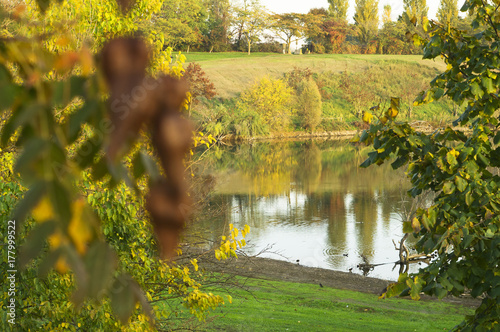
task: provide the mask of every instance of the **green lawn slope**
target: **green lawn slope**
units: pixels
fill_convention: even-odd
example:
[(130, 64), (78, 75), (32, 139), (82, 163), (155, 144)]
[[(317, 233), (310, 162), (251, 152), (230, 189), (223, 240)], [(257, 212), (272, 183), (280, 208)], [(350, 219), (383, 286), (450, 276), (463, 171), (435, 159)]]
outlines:
[(354, 72), (361, 71), (373, 66), (387, 66), (393, 64), (410, 64), (434, 68), (441, 70), (447, 68), (443, 61), (423, 60), (421, 55), (378, 55), (320, 54), (288, 55), (272, 53), (252, 53), (249, 57), (247, 53), (227, 52), (225, 53), (186, 53), (187, 62), (195, 62), (199, 63), (210, 79), (214, 82), (219, 96), (223, 98), (231, 98), (250, 86), (255, 80), (267, 75), (278, 78), (283, 76), (283, 74), (292, 70), (296, 67), (301, 68), (309, 68), (314, 72), (320, 73), (327, 71), (339, 73), (343, 71)]
[(247, 290), (239, 289), (230, 291), (234, 302), (216, 310), (211, 316), (214, 320), (204, 326), (202, 330), (213, 331), (426, 331), (447, 331), (462, 321), (465, 314), (472, 314), (472, 309), (439, 301), (415, 301), (400, 298), (380, 299), (375, 295), (352, 291), (342, 290), (317, 285), (256, 279), (248, 279), (246, 283)]

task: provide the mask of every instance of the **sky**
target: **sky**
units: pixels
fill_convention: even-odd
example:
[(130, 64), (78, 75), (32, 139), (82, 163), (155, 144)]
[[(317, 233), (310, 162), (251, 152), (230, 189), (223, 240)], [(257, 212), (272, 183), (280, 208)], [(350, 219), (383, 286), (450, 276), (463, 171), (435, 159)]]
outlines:
[[(288, 13), (292, 12), (301, 13), (307, 13), (312, 8), (328, 8), (328, 1), (326, 0), (261, 0), (261, 2), (269, 11), (276, 13)], [(396, 20), (403, 11), (403, 0), (379, 0), (379, 15), (381, 16), (384, 6), (388, 4), (392, 6), (392, 19)], [(440, 1), (438, 0), (427, 0), (427, 5), (429, 8), (429, 19), (434, 19), (436, 16)], [(349, 0), (350, 5), (348, 13), (349, 21), (353, 22), (355, 4), (355, 0)], [(464, 0), (458, 0), (458, 8), (460, 9), (464, 2)]]

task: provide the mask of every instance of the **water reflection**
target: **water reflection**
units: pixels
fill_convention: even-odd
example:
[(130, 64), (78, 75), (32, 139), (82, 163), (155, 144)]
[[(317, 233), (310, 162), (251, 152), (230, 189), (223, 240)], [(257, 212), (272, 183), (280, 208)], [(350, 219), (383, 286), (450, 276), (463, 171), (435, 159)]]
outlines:
[[(218, 212), (197, 225), (209, 230), (211, 238), (216, 239), (230, 222), (240, 227), (248, 223), (252, 229), (247, 241), (249, 254), (254, 254), (271, 244), (273, 253), (266, 253), (265, 256), (280, 259), (285, 259), (305, 265), (347, 271), (351, 268), (353, 272), (362, 273), (355, 267), (362, 262), (362, 254), (372, 263), (394, 262), (399, 259), (391, 240), (399, 240), (402, 235), (402, 226), (400, 214), (401, 198), (406, 186), (402, 173), (396, 173), (387, 165), (365, 169), (358, 168), (366, 153), (346, 142), (330, 141), (309, 141), (305, 142), (267, 142), (219, 148), (205, 159), (204, 170), (216, 176), (217, 183), (210, 202), (211, 209)], [(392, 272), (392, 264), (375, 268), (369, 275), (387, 279), (397, 279), (397, 269)]]

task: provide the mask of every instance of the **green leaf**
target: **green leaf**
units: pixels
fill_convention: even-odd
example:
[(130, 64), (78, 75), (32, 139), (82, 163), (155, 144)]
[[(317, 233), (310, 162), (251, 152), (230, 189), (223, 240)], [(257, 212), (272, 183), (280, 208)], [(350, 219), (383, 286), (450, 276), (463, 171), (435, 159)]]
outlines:
[(89, 80), (88, 78), (80, 76), (73, 76), (68, 80), (66, 80), (53, 82), (52, 89), (53, 93), (52, 96), (52, 104), (57, 107), (64, 107), (76, 97), (85, 95), (86, 87)]
[(464, 192), (468, 185), (467, 181), (461, 177), (457, 176), (455, 179), (455, 183), (456, 187), (460, 192)]
[(465, 199), (467, 206), (470, 206), (474, 201), (474, 199), (471, 191), (470, 191), (466, 193), (465, 198)]
[(500, 132), (498, 132), (495, 136), (493, 142), (494, 140), (494, 144), (497, 145), (500, 143)]
[(475, 99), (480, 99), (484, 96), (484, 92), (482, 88), (481, 88), (477, 82), (473, 82), (470, 86), (472, 94), (477, 98)]
[(49, 0), (36, 0), (36, 2), (41, 12), (43, 13), (47, 10), (50, 5), (51, 1)]
[(61, 255), (62, 250), (59, 248), (57, 249), (49, 252), (41, 261), (39, 265), (38, 271), (38, 275), (42, 278), (46, 277)]
[(397, 282), (399, 283), (394, 283), (388, 286), (387, 288), (386, 297), (388, 298), (400, 295), (407, 287), (406, 283), (404, 282)]
[(113, 274), (116, 269), (117, 263), (117, 258), (115, 252), (111, 249), (107, 243), (101, 242), (95, 242), (90, 247), (85, 257), (85, 264), (89, 273), (89, 277), (87, 289), (87, 295), (91, 298), (97, 298), (104, 295), (104, 290), (108, 288), (112, 282)]
[(117, 277), (109, 291), (111, 302), (111, 306), (114, 313), (122, 323), (122, 324), (126, 324), (129, 318), (135, 309), (136, 297), (131, 285), (132, 281), (128, 275), (121, 275)]
[(412, 279), (407, 279), (406, 283), (410, 289), (410, 295), (413, 300), (419, 300), (420, 298), (420, 293), (422, 290), (423, 285), (423, 281), (417, 276), (414, 280)]
[(95, 157), (100, 150), (102, 145), (101, 136), (102, 135), (96, 134), (90, 138), (85, 141), (80, 147), (76, 153), (74, 159), (78, 164), (81, 169), (85, 169), (90, 166), (93, 162)]
[(42, 223), (37, 224), (30, 232), (27, 238), (25, 244), (21, 248), (19, 259), (19, 262), (22, 268), (27, 264), (33, 259), (37, 257), (43, 250), (47, 237), (55, 231), (56, 227), (56, 223), (53, 221), (47, 221)]
[(451, 151), (447, 153), (446, 157), (448, 164), (452, 167), (456, 166), (458, 164), (455, 156), (454, 151)]
[(142, 160), (141, 152), (137, 152), (139, 153), (136, 153), (132, 160), (132, 172), (133, 176), (135, 179), (139, 179), (145, 172), (145, 168), (143, 163)]
[(448, 181), (448, 182), (445, 183), (443, 187), (443, 191), (446, 195), (450, 195), (454, 192), (456, 187), (455, 186), (453, 183)]
[(86, 102), (83, 106), (71, 115), (69, 121), (69, 137), (70, 141), (74, 141), (78, 135), (81, 127), (99, 108), (99, 102), (92, 100)]
[(76, 280), (76, 289), (72, 295), (72, 300), (77, 307), (82, 304), (87, 294), (87, 285), (89, 277), (84, 263), (79, 255), (76, 251), (73, 246), (66, 245), (64, 248), (63, 252), (66, 259), (72, 270)]
[(140, 154), (142, 162), (147, 173), (152, 181), (156, 181), (160, 176), (160, 172), (158, 168), (158, 166), (155, 160), (153, 159), (147, 154), (141, 151)]
[(441, 286), (439, 286), (434, 289), (437, 297), (440, 299), (443, 299), (446, 295), (447, 297), (448, 291)]
[(14, 168), (16, 173), (17, 172), (27, 177), (31, 177), (37, 166), (38, 168), (40, 165), (37, 161), (41, 154), (45, 153), (49, 145), (47, 141), (40, 139), (33, 139), (27, 142), (21, 155), (17, 160)]
[(444, 89), (440, 88), (439, 88), (434, 91), (434, 100), (438, 100), (439, 99), (443, 96), (444, 92)]
[(45, 181), (41, 180), (33, 184), (26, 193), (21, 201), (17, 204), (12, 216), (12, 219), (19, 223), (19, 226), (21, 226), (26, 218), (26, 217), (37, 204), (45, 193), (47, 184)]
[(408, 221), (409, 222), (403, 222), (403, 232), (406, 233), (413, 233), (414, 229), (413, 231), (412, 223)]
[(486, 90), (486, 91), (488, 94), (495, 93), (496, 91), (496, 89), (491, 78), (487, 77), (483, 77), (481, 81), (482, 85)]
[(54, 179), (49, 186), (49, 197), (54, 210), (58, 216), (60, 221), (67, 225), (71, 218), (71, 197), (68, 191), (64, 186), (58, 179)]
[(406, 156), (402, 156), (400, 157), (394, 161), (391, 165), (394, 170), (399, 168), (403, 166), (407, 163), (408, 160)]

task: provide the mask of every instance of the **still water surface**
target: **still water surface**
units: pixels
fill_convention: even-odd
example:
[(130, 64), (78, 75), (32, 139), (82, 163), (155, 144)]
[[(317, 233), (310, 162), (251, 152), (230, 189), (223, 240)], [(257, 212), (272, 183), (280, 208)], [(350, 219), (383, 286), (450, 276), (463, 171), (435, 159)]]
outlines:
[[(408, 185), (401, 171), (393, 171), (389, 164), (362, 169), (357, 166), (363, 161), (367, 151), (353, 146), (346, 141), (328, 141), (265, 142), (218, 148), (204, 160), (204, 172), (211, 174), (215, 179), (214, 192), (210, 199), (210, 217), (205, 219), (198, 227), (202, 227), (210, 233), (210, 237), (217, 238), (230, 223), (241, 229), (247, 223), (251, 228), (245, 251), (250, 254), (256, 254), (269, 247), (261, 256), (285, 260), (303, 265), (336, 270), (363, 274), (356, 266), (363, 262), (362, 255), (372, 264), (396, 262), (399, 256), (391, 240), (398, 241), (402, 236), (402, 201), (406, 200), (405, 191)], [(392, 280), (397, 279), (399, 269), (392, 264), (377, 267), (367, 274), (370, 276)], [(417, 265), (410, 268), (412, 272), (418, 269)]]

